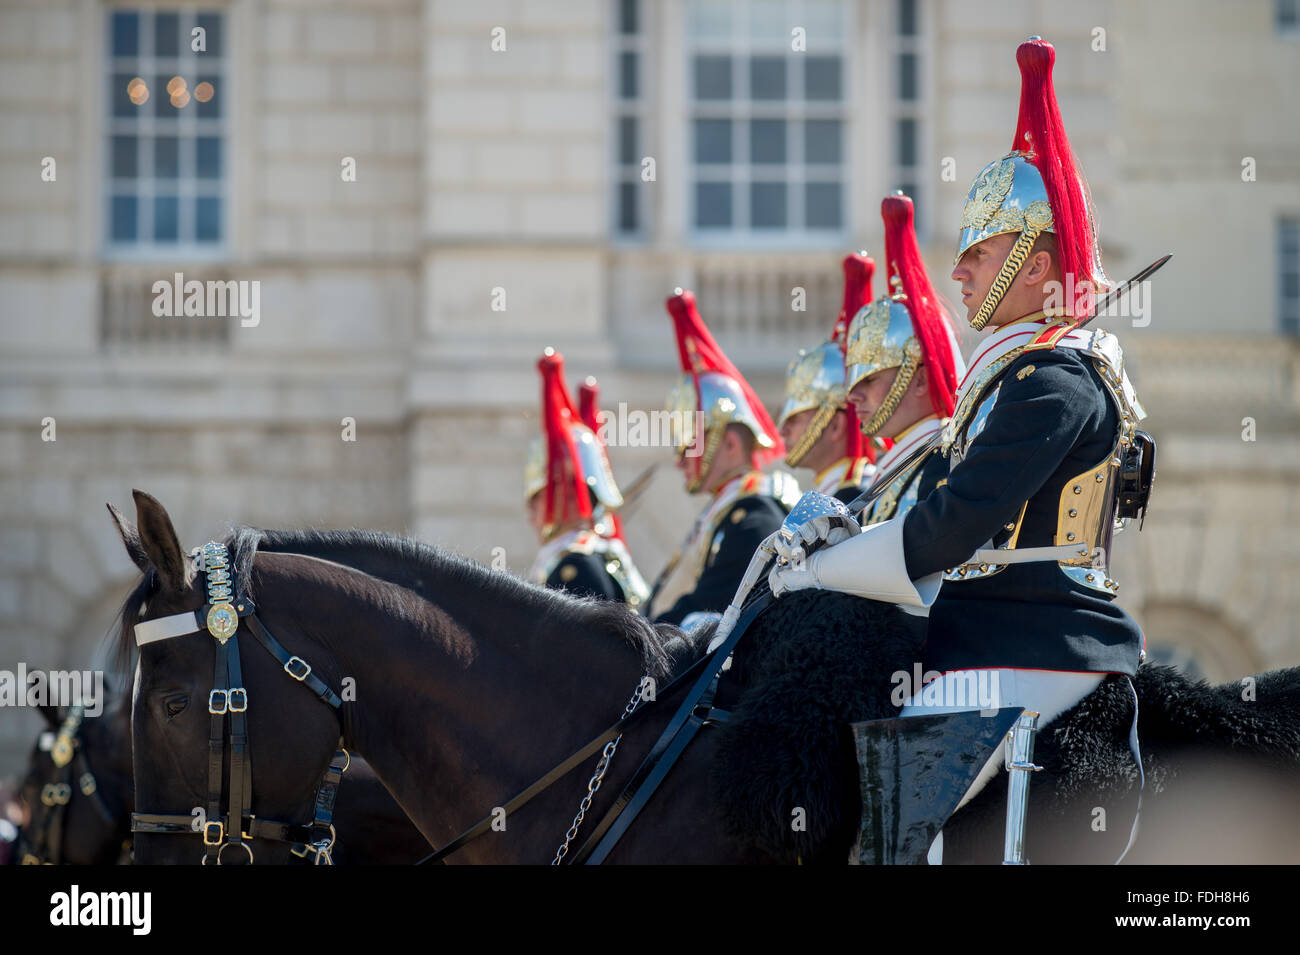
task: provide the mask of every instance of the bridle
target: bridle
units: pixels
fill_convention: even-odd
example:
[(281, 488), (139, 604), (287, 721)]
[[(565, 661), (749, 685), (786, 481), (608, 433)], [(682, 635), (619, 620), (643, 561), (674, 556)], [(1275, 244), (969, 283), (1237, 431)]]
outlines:
[[(104, 802), (80, 737), (84, 713), (83, 705), (71, 706), (57, 733), (43, 733), (38, 749), (49, 753), (57, 772), (55, 779), (42, 783), (39, 794), (40, 809), (31, 806), (32, 813), (40, 813), (33, 822), (20, 830), (17, 847), (22, 865), (53, 865), (62, 863), (67, 811), (73, 797), (73, 780), (83, 796), (89, 799), (102, 820), (115, 829), (119, 829), (119, 820)], [(128, 839), (123, 845), (122, 855), (129, 855), (130, 847)]]
[[(213, 541), (191, 552), (198, 573), (206, 578), (207, 603), (199, 609), (135, 624), (136, 646), (205, 631), (215, 638), (214, 684), (207, 701), (210, 718), (207, 797), (202, 820), (194, 813), (133, 812), (131, 831), (146, 833), (202, 833), (204, 850), (200, 862), (220, 865), (224, 851), (233, 845), (246, 852), (250, 864), (255, 860), (250, 840), (265, 839), (292, 844), (291, 852), (302, 859), (312, 853), (316, 864), (333, 865), (332, 850), (337, 838), (331, 821), (339, 784), (351, 758), (341, 745), (324, 772), (315, 797), (312, 822), (301, 825), (259, 818), (251, 812), (252, 790), (247, 721), (249, 698), (243, 683), (238, 638), (241, 623), (294, 680), (306, 686), (338, 716), (342, 699), (312, 672), (312, 667), (300, 657), (289, 653), (266, 629), (255, 613), (256, 608), (233, 577), (226, 545)], [(222, 780), (227, 746), (230, 764), (229, 779)]]

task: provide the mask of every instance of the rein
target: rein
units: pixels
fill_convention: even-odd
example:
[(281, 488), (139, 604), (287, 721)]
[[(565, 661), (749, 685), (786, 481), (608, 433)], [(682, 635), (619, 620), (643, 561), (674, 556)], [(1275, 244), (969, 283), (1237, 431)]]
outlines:
[[(225, 545), (213, 541), (193, 552), (198, 572), (206, 577), (208, 601), (201, 609), (139, 623), (134, 628), (137, 646), (207, 630), (216, 639), (213, 686), (208, 699), (210, 722), (208, 758), (208, 788), (203, 826), (192, 814), (133, 812), (131, 831), (149, 833), (202, 833), (204, 850), (201, 862), (220, 865), (224, 851), (233, 845), (246, 852), (250, 865), (255, 857), (247, 840), (267, 839), (294, 844), (291, 852), (301, 858), (314, 853), (316, 864), (333, 865), (331, 853), (336, 837), (331, 818), (339, 784), (351, 760), (345, 749), (339, 749), (324, 772), (316, 794), (312, 821), (304, 826), (258, 818), (251, 811), (252, 785), (246, 712), (250, 701), (243, 683), (238, 636), (241, 621), (261, 645), (294, 680), (305, 685), (338, 715), (342, 699), (315, 675), (307, 661), (288, 652), (259, 621), (253, 601), (241, 592), (232, 592), (239, 584), (232, 579)], [(227, 744), (229, 748), (230, 773), (224, 787), (229, 808), (223, 813), (223, 771)]]

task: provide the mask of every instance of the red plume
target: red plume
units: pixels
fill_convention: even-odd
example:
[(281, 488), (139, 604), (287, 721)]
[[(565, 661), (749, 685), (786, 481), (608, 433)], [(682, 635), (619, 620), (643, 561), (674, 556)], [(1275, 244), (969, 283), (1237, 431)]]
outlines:
[[(579, 405), (581, 421), (596, 435), (598, 443), (604, 448), (598, 421), (599, 413), (599, 387), (596, 379), (589, 375), (579, 387)], [(609, 512), (613, 527), (613, 536), (625, 540), (620, 516), (614, 512)]]
[(1093, 292), (1109, 287), (1109, 280), (1102, 268), (1094, 226), (1095, 220), (1089, 191), (1069, 143), (1056, 99), (1052, 78), (1055, 51), (1050, 43), (1034, 38), (1018, 46), (1016, 57), (1022, 78), (1018, 120), (1012, 149), (1030, 154), (1027, 158), (1040, 172), (1052, 211), (1062, 277), (1068, 290), (1072, 278), (1075, 295), (1075, 315), (1082, 316), (1091, 313)]
[(949, 323), (940, 298), (934, 289), (924, 267), (914, 228), (914, 209), (912, 199), (903, 195), (891, 195), (882, 200), (882, 211), (885, 227), (886, 258), (891, 272), (899, 276), (915, 333), (920, 342), (929, 382), (929, 390), (934, 411), (942, 417), (950, 417), (954, 411), (957, 380)]
[(844, 276), (844, 289), (842, 307), (833, 329), (831, 341), (841, 345), (842, 351), (846, 346), (847, 333), (849, 324), (860, 309), (872, 301), (872, 283), (875, 267), (874, 261), (863, 253), (857, 253), (845, 257), (842, 264)]
[(580, 417), (583, 423), (594, 432), (598, 432), (598, 416), (599, 412), (598, 399), (599, 394), (597, 381), (594, 377), (588, 376), (579, 387), (579, 403)]
[[(832, 333), (831, 341), (839, 345), (842, 353), (846, 351), (848, 327), (859, 310), (872, 301), (872, 283), (875, 267), (874, 261), (863, 253), (856, 253), (845, 257), (842, 264), (844, 276), (844, 291), (841, 309)], [(852, 403), (846, 402), (844, 409), (846, 417), (845, 456), (853, 460), (864, 456), (873, 464), (876, 460), (875, 449), (869, 440), (861, 431), (859, 418)]]
[(739, 386), (752, 414), (772, 442), (773, 447), (765, 448), (760, 445), (755, 447), (754, 464), (759, 468), (784, 455), (786, 450), (779, 433), (765, 407), (749, 384), (727, 357), (708, 330), (699, 314), (693, 293), (686, 289), (675, 294), (667, 300), (666, 305), (674, 323), (682, 372), (691, 374), (699, 395), (699, 375), (703, 372), (717, 372), (735, 381)]
[(545, 504), (545, 523), (549, 525), (566, 523), (579, 517), (591, 518), (592, 508), (571, 425), (581, 419), (565, 382), (563, 360), (560, 354), (548, 348), (537, 364), (542, 377), (543, 430), (547, 454), (547, 482)]

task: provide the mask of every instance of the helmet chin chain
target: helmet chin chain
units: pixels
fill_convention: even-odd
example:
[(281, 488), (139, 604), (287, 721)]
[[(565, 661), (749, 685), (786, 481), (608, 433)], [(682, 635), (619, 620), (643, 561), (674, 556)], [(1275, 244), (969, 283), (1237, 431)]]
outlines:
[(874, 436), (885, 424), (898, 408), (920, 364), (921, 350), (917, 338), (908, 338), (904, 351), (904, 360), (897, 373), (894, 381), (884, 400), (869, 420), (859, 426), (865, 436)]
[(815, 415), (796, 444), (788, 453), (785, 458), (785, 463), (791, 467), (798, 467), (800, 463), (820, 438), (834, 415), (839, 409), (834, 406), (823, 404), (818, 409)]
[(706, 445), (696, 476), (688, 481), (686, 488), (688, 494), (697, 493), (701, 488), (705, 479), (711, 468), (726, 428), (722, 425), (706, 431)]
[(976, 331), (983, 330), (1026, 260), (1034, 242), (1044, 229), (1027, 226), (1014, 243), (978, 311), (969, 324)]

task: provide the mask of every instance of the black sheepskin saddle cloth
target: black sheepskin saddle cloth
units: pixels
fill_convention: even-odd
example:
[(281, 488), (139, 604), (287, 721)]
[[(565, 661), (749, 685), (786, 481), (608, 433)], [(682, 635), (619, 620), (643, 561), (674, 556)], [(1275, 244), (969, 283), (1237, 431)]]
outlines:
[[(860, 814), (857, 764), (848, 723), (898, 716), (891, 674), (912, 671), (924, 639), (924, 619), (903, 614), (896, 606), (825, 591), (800, 591), (782, 597), (753, 623), (736, 649), (726, 681), (731, 686), (733, 719), (721, 728), (710, 784), (719, 824), (735, 842), (779, 862), (844, 862), (857, 837)], [(1139, 702), (1139, 735), (1145, 773), (1143, 822), (1180, 777), (1201, 769), (1219, 778), (1250, 770), (1255, 789), (1288, 790), (1292, 805), (1300, 787), (1300, 667), (1213, 687), (1166, 667), (1145, 665), (1134, 680)], [(1034, 861), (1113, 862), (1128, 843), (1141, 777), (1128, 745), (1134, 702), (1126, 678), (1110, 677), (1093, 693), (1038, 733), (1034, 761), (1045, 769), (1032, 778), (1028, 838)], [(997, 862), (1001, 860), (1007, 775), (1001, 774), (950, 820), (944, 831), (944, 862)]]

